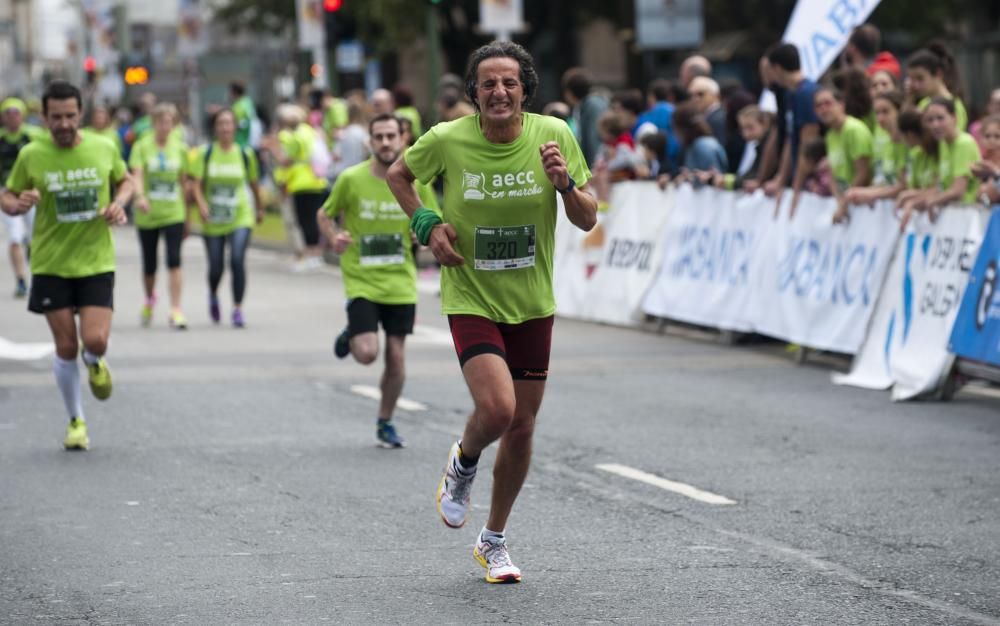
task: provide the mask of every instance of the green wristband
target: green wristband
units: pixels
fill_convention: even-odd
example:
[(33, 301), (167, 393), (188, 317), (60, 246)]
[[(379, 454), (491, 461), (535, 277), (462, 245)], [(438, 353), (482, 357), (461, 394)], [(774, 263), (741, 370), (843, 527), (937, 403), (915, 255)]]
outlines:
[(410, 225), (411, 229), (416, 235), (419, 242), (423, 245), (428, 245), (430, 234), (434, 227), (443, 223), (440, 217), (433, 211), (424, 207), (420, 207), (414, 213), (411, 219)]

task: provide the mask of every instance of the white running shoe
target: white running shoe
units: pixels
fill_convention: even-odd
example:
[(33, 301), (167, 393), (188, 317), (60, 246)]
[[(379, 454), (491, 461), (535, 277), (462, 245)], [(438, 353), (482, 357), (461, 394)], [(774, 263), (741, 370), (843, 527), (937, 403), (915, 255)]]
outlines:
[(484, 539), (480, 532), (473, 554), (480, 565), (486, 569), (485, 580), (489, 583), (517, 583), (521, 581), (521, 570), (512, 564), (504, 538), (492, 538)]
[(465, 523), (471, 497), (471, 487), (476, 474), (476, 469), (466, 470), (459, 465), (459, 445), (457, 441), (451, 448), (445, 469), (437, 491), (438, 511), (445, 524), (452, 528), (461, 528)]

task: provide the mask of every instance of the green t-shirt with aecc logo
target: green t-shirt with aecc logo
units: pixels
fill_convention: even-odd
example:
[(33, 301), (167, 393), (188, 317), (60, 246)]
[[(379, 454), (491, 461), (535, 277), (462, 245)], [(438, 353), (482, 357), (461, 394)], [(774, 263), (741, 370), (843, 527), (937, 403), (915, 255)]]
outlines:
[(135, 143), (130, 155), (129, 164), (133, 170), (142, 169), (144, 188), (143, 192), (149, 204), (149, 213), (144, 213), (135, 206), (133, 211), (136, 226), (140, 229), (152, 229), (185, 222), (185, 211), (183, 191), (183, 177), (186, 167), (188, 148), (184, 143), (168, 138), (165, 146), (161, 147), (155, 142), (155, 135), (147, 134)]
[(980, 151), (975, 140), (970, 134), (963, 132), (957, 136), (955, 141), (950, 143), (945, 141), (939, 142), (938, 167), (938, 177), (939, 189), (943, 191), (948, 189), (957, 177), (966, 177), (968, 182), (965, 191), (958, 202), (966, 204), (975, 204), (980, 181), (971, 173), (971, 166), (981, 159)]
[(253, 228), (255, 224), (255, 214), (248, 187), (248, 182), (257, 182), (259, 178), (258, 162), (252, 150), (233, 144), (227, 152), (216, 142), (213, 147), (206, 166), (207, 146), (202, 147), (190, 164), (189, 173), (201, 187), (209, 210), (209, 220), (203, 223), (202, 234), (206, 236), (226, 236), (239, 228)]
[[(416, 267), (412, 253), (409, 219), (400, 207), (384, 179), (377, 178), (371, 171), (371, 159), (344, 170), (339, 176), (322, 209), (328, 217), (343, 215), (342, 227), (351, 235), (353, 243), (347, 247), (340, 259), (347, 299), (361, 298), (381, 304), (412, 304), (417, 302)], [(438, 210), (436, 198), (432, 187), (418, 183), (417, 191), (424, 206), (433, 210)]]
[(515, 324), (555, 314), (555, 303), (552, 280), (557, 201), (557, 192), (545, 174), (539, 150), (541, 145), (552, 140), (559, 144), (570, 174), (579, 187), (587, 183), (591, 176), (578, 144), (569, 127), (557, 118), (523, 113), (521, 136), (507, 144), (490, 143), (482, 134), (479, 115), (471, 115), (430, 128), (404, 155), (405, 163), (420, 182), (428, 183), (437, 176), (443, 176), (445, 185), (443, 219), (457, 230), (456, 250), (466, 261), (460, 266), (441, 269), (442, 313), (477, 315), (499, 323)]
[(23, 148), (5, 185), (13, 194), (36, 188), (42, 197), (37, 207), (32, 244), (31, 269), (33, 274), (77, 278), (115, 271), (115, 250), (110, 226), (100, 213), (111, 201), (111, 183), (121, 182), (126, 177), (126, 166), (114, 144), (109, 140), (86, 133), (80, 133), (80, 142), (72, 148), (60, 148), (51, 140), (33, 141)]
[(895, 185), (900, 179), (901, 175), (905, 170), (909, 148), (902, 142), (893, 142), (891, 135), (879, 126), (873, 135), (872, 149), (873, 155), (873, 185)]
[(843, 126), (839, 129), (830, 128), (827, 132), (825, 138), (828, 160), (836, 183), (841, 190), (845, 190), (853, 184), (855, 173), (854, 169), (856, 160), (865, 157), (872, 158), (872, 135), (863, 121), (847, 115)]

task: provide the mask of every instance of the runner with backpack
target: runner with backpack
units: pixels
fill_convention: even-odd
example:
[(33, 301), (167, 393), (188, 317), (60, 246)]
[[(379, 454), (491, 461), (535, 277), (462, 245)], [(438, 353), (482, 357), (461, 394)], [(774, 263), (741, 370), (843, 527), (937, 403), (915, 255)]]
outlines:
[[(216, 114), (213, 120), (214, 141), (201, 149), (189, 165), (189, 175), (193, 182), (192, 189), (203, 222), (202, 231), (209, 263), (209, 310), (212, 321), (218, 324), (222, 318), (217, 292), (224, 271), (225, 249), (229, 245), (233, 300), (232, 323), (235, 328), (243, 328), (245, 324), (242, 307), (247, 282), (245, 260), (253, 226), (261, 222), (264, 214), (259, 185), (259, 165), (253, 150), (235, 143), (236, 117), (230, 109), (223, 109)], [(249, 199), (250, 191), (253, 195), (253, 205)]]

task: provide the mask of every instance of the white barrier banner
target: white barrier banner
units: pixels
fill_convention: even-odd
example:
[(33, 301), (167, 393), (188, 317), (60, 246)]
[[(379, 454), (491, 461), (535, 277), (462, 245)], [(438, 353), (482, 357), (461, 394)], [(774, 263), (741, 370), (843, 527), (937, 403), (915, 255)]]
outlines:
[(612, 187), (609, 212), (601, 217), (599, 225), (590, 233), (584, 233), (571, 224), (562, 211), (557, 226), (557, 243), (555, 281), (558, 314), (567, 317), (620, 325), (635, 325), (641, 320), (641, 300), (655, 277), (661, 254), (660, 236), (671, 205), (672, 190), (661, 191), (654, 182), (619, 184)]
[(642, 300), (655, 280), (663, 252), (661, 233), (667, 221), (671, 208), (674, 204), (672, 189), (662, 190), (653, 182), (613, 186), (610, 201), (611, 210), (602, 224), (604, 231), (603, 254), (589, 281), (590, 293), (582, 312), (583, 319), (621, 325), (634, 325), (642, 320)]
[(672, 207), (662, 237), (663, 261), (656, 281), (646, 295), (641, 308), (648, 314), (691, 323), (739, 331), (750, 331), (753, 327), (752, 311), (753, 293), (758, 274), (758, 246), (770, 226), (774, 203), (759, 195), (750, 196), (706, 188), (698, 190), (684, 184), (676, 190)]
[(898, 221), (889, 203), (880, 203), (874, 208), (852, 206), (850, 222), (833, 226), (832, 217), (836, 207), (834, 200), (803, 193), (793, 219), (788, 219), (786, 206), (782, 206), (782, 215), (774, 223), (764, 244), (759, 264), (761, 275), (754, 312), (756, 331), (813, 348), (854, 354), (860, 348), (899, 235)]
[(893, 386), (893, 400), (909, 399), (936, 389), (950, 369), (954, 357), (947, 352), (948, 340), (968, 278), (984, 233), (987, 215), (983, 210), (972, 208), (951, 208), (943, 211), (934, 224), (925, 216), (916, 217), (899, 241), (893, 263), (882, 289), (866, 338), (849, 374), (832, 377), (836, 384), (882, 389)]

